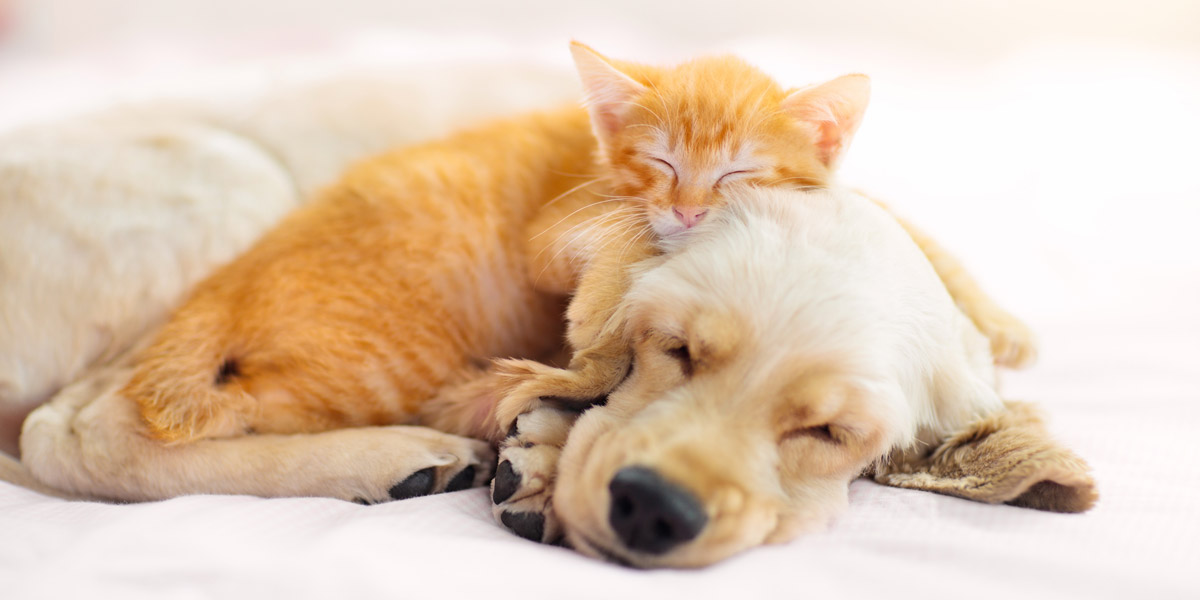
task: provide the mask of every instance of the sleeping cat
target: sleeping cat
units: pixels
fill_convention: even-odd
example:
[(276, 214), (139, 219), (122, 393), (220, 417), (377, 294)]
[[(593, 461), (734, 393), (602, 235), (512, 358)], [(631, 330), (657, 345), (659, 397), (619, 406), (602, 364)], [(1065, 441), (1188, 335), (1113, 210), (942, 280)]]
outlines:
[[(789, 93), (756, 69), (734, 58), (707, 58), (666, 69), (609, 61), (579, 43), (573, 50), (587, 92), (589, 111), (573, 107), (489, 123), (450, 137), (368, 159), (273, 229), (252, 248), (202, 282), (146, 347), (105, 380), (106, 389), (76, 389), (137, 416), (92, 410), (94, 433), (46, 418), (27, 426), (21, 445), (28, 466), (41, 480), (71, 492), (132, 501), (208, 491), (272, 496), (304, 494), (377, 502), (486, 482), (487, 454), (447, 433), (499, 441), (513, 415), (496, 414), (498, 395), (513, 383), (511, 370), (489, 371), (488, 360), (497, 356), (544, 358), (560, 350), (563, 294), (579, 291), (571, 309), (572, 343), (586, 352), (608, 308), (624, 288), (623, 265), (654, 249), (654, 238), (683, 235), (719, 206), (729, 186), (817, 187), (828, 182), (862, 115), (867, 99), (867, 78), (852, 75)], [(994, 305), (944, 252), (914, 232), (963, 310), (1017, 363), (1032, 350), (1025, 327)], [(339, 484), (308, 453), (329, 430), (398, 423), (427, 426), (347, 430), (334, 445), (358, 470), (338, 470)], [(586, 364), (623, 366), (583, 352), (564, 374), (587, 377)], [(76, 455), (55, 454), (58, 436), (80, 446)], [(403, 456), (373, 440), (381, 435), (409, 451)], [(366, 460), (354, 451), (388, 454)]]

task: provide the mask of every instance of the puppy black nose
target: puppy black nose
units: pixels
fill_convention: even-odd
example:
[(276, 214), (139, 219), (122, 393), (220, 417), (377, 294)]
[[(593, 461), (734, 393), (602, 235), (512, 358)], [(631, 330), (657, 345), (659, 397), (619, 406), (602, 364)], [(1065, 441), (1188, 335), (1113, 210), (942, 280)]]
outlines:
[(696, 537), (706, 525), (707, 519), (703, 506), (690, 492), (664, 479), (653, 470), (645, 467), (624, 467), (616, 473), (609, 485), (611, 504), (609, 519), (611, 527), (629, 549), (652, 554), (661, 554)]

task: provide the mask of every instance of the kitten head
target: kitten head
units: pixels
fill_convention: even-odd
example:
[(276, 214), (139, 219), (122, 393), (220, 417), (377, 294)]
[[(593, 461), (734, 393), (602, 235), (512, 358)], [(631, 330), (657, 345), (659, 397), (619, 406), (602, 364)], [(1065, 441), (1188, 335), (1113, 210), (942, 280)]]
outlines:
[(788, 90), (751, 65), (731, 56), (701, 58), (669, 69), (611, 60), (575, 41), (570, 47), (586, 93), (586, 101), (598, 142), (601, 161), (607, 166), (615, 194), (637, 200), (644, 207), (646, 220), (658, 236), (667, 237), (691, 228), (724, 202), (725, 192), (733, 186), (805, 187), (827, 185), (859, 124), (869, 99), (869, 79), (863, 75), (846, 75), (818, 85)]

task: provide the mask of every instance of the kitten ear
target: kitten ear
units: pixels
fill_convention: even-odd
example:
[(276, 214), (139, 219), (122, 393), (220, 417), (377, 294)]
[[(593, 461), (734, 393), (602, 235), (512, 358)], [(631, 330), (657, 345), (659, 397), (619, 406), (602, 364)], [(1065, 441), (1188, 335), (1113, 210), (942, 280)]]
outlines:
[(823, 83), (802, 88), (788, 95), (783, 102), (783, 109), (811, 130), (820, 160), (826, 167), (833, 169), (849, 145), (861, 121), (869, 100), (870, 92), (870, 80), (865, 74), (850, 74)]
[(606, 146), (610, 140), (624, 125), (623, 118), (628, 108), (628, 103), (646, 91), (645, 87), (615, 67), (604, 57), (584, 44), (573, 41), (570, 48), (585, 91), (585, 103), (589, 111), (595, 133), (602, 147)]

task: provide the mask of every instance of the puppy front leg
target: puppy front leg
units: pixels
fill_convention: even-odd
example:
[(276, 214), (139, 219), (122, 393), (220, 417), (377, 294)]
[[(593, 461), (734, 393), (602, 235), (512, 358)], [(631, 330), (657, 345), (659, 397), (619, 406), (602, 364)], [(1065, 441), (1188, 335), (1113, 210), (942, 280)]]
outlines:
[(318, 496), (373, 503), (482, 485), (490, 478), (494, 454), (487, 443), (416, 426), (368, 427), (298, 435), (253, 435), (170, 444), (150, 437), (134, 403), (118, 393), (131, 375), (131, 369), (122, 367), (95, 371), (34, 412), (25, 423), (22, 439), (23, 461), (35, 478), (52, 487), (82, 496), (125, 501), (146, 501), (198, 493), (241, 494), (267, 497)]
[(552, 505), (559, 459), (571, 428), (580, 412), (544, 406), (518, 416), (499, 448), (499, 460), (492, 486), (493, 514), (497, 522), (522, 537), (536, 542), (553, 543), (562, 537), (563, 531)]

